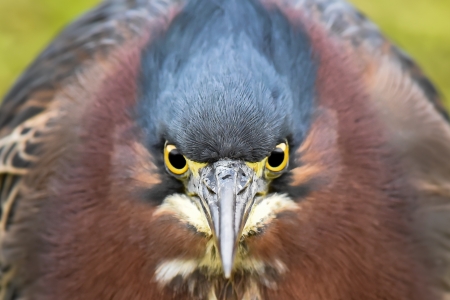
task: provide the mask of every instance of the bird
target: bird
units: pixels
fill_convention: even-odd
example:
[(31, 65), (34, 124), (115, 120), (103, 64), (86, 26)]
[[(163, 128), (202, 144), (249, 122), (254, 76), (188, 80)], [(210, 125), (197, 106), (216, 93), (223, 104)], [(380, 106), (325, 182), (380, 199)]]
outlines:
[(263, 300), (270, 299), (335, 300), (450, 300), (450, 120), (435, 86), (407, 54), (386, 39), (376, 26), (346, 1), (334, 0), (106, 0), (65, 28), (24, 72), (4, 98), (0, 108), (0, 182), (1, 217), (0, 240), (0, 300), (27, 299), (61, 300), (66, 299), (152, 299)]

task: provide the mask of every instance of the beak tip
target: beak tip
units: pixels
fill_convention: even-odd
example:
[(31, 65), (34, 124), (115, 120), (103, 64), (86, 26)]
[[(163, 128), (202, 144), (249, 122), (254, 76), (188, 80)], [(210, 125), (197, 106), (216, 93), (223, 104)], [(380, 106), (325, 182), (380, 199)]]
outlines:
[(230, 278), (231, 276), (232, 271), (234, 263), (234, 250), (235, 250), (231, 243), (225, 243), (221, 245), (226, 245), (229, 247), (221, 247), (221, 252), (220, 250), (222, 264), (223, 272), (226, 279)]
[(223, 271), (224, 275), (227, 279), (231, 277), (231, 275), (234, 263), (235, 251), (235, 246), (236, 248), (234, 241), (237, 239), (233, 236), (234, 237), (228, 237), (224, 235), (221, 240), (220, 247), (220, 253), (222, 264)]
[(231, 277), (232, 265), (233, 264), (224, 264), (223, 266), (224, 272), (224, 276), (227, 280), (228, 279)]

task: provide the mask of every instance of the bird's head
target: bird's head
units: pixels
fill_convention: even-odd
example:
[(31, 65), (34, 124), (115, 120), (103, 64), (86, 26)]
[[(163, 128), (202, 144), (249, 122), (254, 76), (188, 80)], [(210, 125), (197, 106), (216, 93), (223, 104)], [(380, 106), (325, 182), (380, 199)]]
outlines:
[[(291, 160), (291, 153), (296, 151), (304, 139), (309, 126), (313, 100), (313, 82), (315, 75), (315, 59), (311, 56), (309, 41), (302, 32), (291, 28), (280, 14), (268, 12), (251, 1), (242, 4), (243, 12), (239, 13), (228, 3), (222, 8), (211, 2), (186, 8), (186, 12), (177, 18), (166, 33), (143, 53), (141, 85), (141, 104), (138, 112), (141, 126), (144, 130), (147, 144), (165, 179), (157, 189), (161, 202), (154, 216), (163, 217), (169, 215), (206, 239), (205, 247), (196, 259), (188, 260), (178, 258), (160, 262), (156, 276), (162, 282), (169, 282), (181, 275), (185, 277), (202, 271), (208, 277), (231, 278), (235, 273), (264, 274), (269, 268), (280, 274), (286, 266), (276, 259), (266, 263), (253, 257), (247, 242), (251, 237), (260, 235), (281, 213), (297, 209), (294, 199), (305, 190), (289, 186), (290, 168), (296, 164), (295, 154)], [(190, 9), (195, 10), (196, 20), (190, 20)], [(252, 18), (247, 27), (243, 22), (246, 18)], [(173, 246), (192, 247), (188, 244)], [(302, 65), (293, 69), (294, 64)]]
[[(293, 203), (281, 196), (269, 198), (272, 203), (261, 203), (267, 200), (271, 181), (286, 172), (289, 158), (289, 148), (287, 142), (282, 142), (276, 146), (269, 156), (257, 162), (247, 162), (243, 160), (224, 158), (209, 164), (196, 162), (184, 157), (174, 145), (166, 144), (164, 151), (165, 164), (168, 171), (175, 177), (183, 183), (186, 192), (182, 195), (173, 195), (166, 199), (161, 209), (158, 213), (170, 211), (176, 213), (196, 231), (211, 239), (211, 245), (220, 256), (221, 267), (217, 265), (219, 256), (215, 262), (213, 256), (209, 257), (209, 267), (222, 269), (224, 277), (229, 278), (232, 273), (237, 251), (245, 251), (239, 248), (248, 236), (259, 233), (274, 214), (273, 209), (278, 205), (285, 205), (284, 209), (294, 208)], [(245, 258), (240, 256), (240, 264), (245, 264)]]

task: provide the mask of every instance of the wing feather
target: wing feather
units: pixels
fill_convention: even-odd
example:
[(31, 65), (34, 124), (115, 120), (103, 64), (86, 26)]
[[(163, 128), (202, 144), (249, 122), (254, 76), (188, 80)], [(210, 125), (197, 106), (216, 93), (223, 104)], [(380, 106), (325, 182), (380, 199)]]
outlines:
[(340, 0), (273, 0), (291, 9), (295, 9), (310, 22), (318, 26), (345, 49), (350, 49), (355, 59), (362, 67), (362, 79), (366, 85), (372, 104), (385, 124), (389, 141), (398, 153), (398, 158), (403, 161), (413, 187), (417, 196), (416, 211), (414, 218), (414, 229), (425, 250), (429, 264), (435, 275), (434, 282), (437, 289), (444, 299), (450, 299), (450, 161), (448, 157), (450, 153), (450, 130), (448, 114), (441, 101), (438, 91), (417, 65), (408, 55), (385, 38), (377, 27), (347, 2)]
[(421, 89), (425, 96), (433, 105), (438, 112), (447, 120), (449, 120), (448, 114), (441, 101), (439, 93), (433, 84), (425, 75), (420, 68), (408, 54), (386, 39), (378, 27), (353, 6), (344, 0), (276, 0), (267, 2), (276, 2), (291, 9), (294, 8), (314, 23), (318, 24), (332, 36), (338, 39), (341, 43), (345, 43), (356, 49), (370, 53), (375, 56), (387, 57), (391, 59), (391, 63), (393, 67), (399, 68), (403, 71), (403, 75), (408, 77)]
[[(81, 74), (85, 73), (86, 65), (107, 58), (109, 54), (134, 39), (142, 39), (144, 34), (154, 27), (159, 26), (158, 20), (166, 18), (172, 7), (179, 5), (183, 1), (171, 0), (156, 0), (152, 1), (134, 0), (109, 0), (102, 3), (64, 29), (27, 69), (3, 99), (0, 111), (0, 239), (3, 248), (4, 241), (10, 238), (8, 228), (14, 220), (14, 210), (21, 197), (21, 190), (26, 188), (23, 184), (22, 177), (27, 174), (30, 167), (39, 157), (40, 145), (45, 144), (44, 136), (54, 125), (51, 120), (58, 114), (57, 95), (63, 88), (79, 80)], [(14, 284), (14, 269), (0, 250), (0, 299), (20, 299), (20, 292)]]

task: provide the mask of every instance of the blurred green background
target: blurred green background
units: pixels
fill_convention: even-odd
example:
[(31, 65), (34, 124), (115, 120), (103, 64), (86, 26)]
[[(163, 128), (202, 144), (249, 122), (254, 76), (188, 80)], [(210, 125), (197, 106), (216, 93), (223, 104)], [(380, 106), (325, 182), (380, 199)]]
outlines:
[[(388, 37), (414, 57), (436, 84), (447, 100), (446, 104), (450, 109), (450, 0), (350, 0), (374, 21), (378, 24)], [(75, 17), (96, 4), (100, 0), (74, 0), (70, 1), (52, 0), (0, 0), (0, 98), (24, 69), (62, 27)]]

